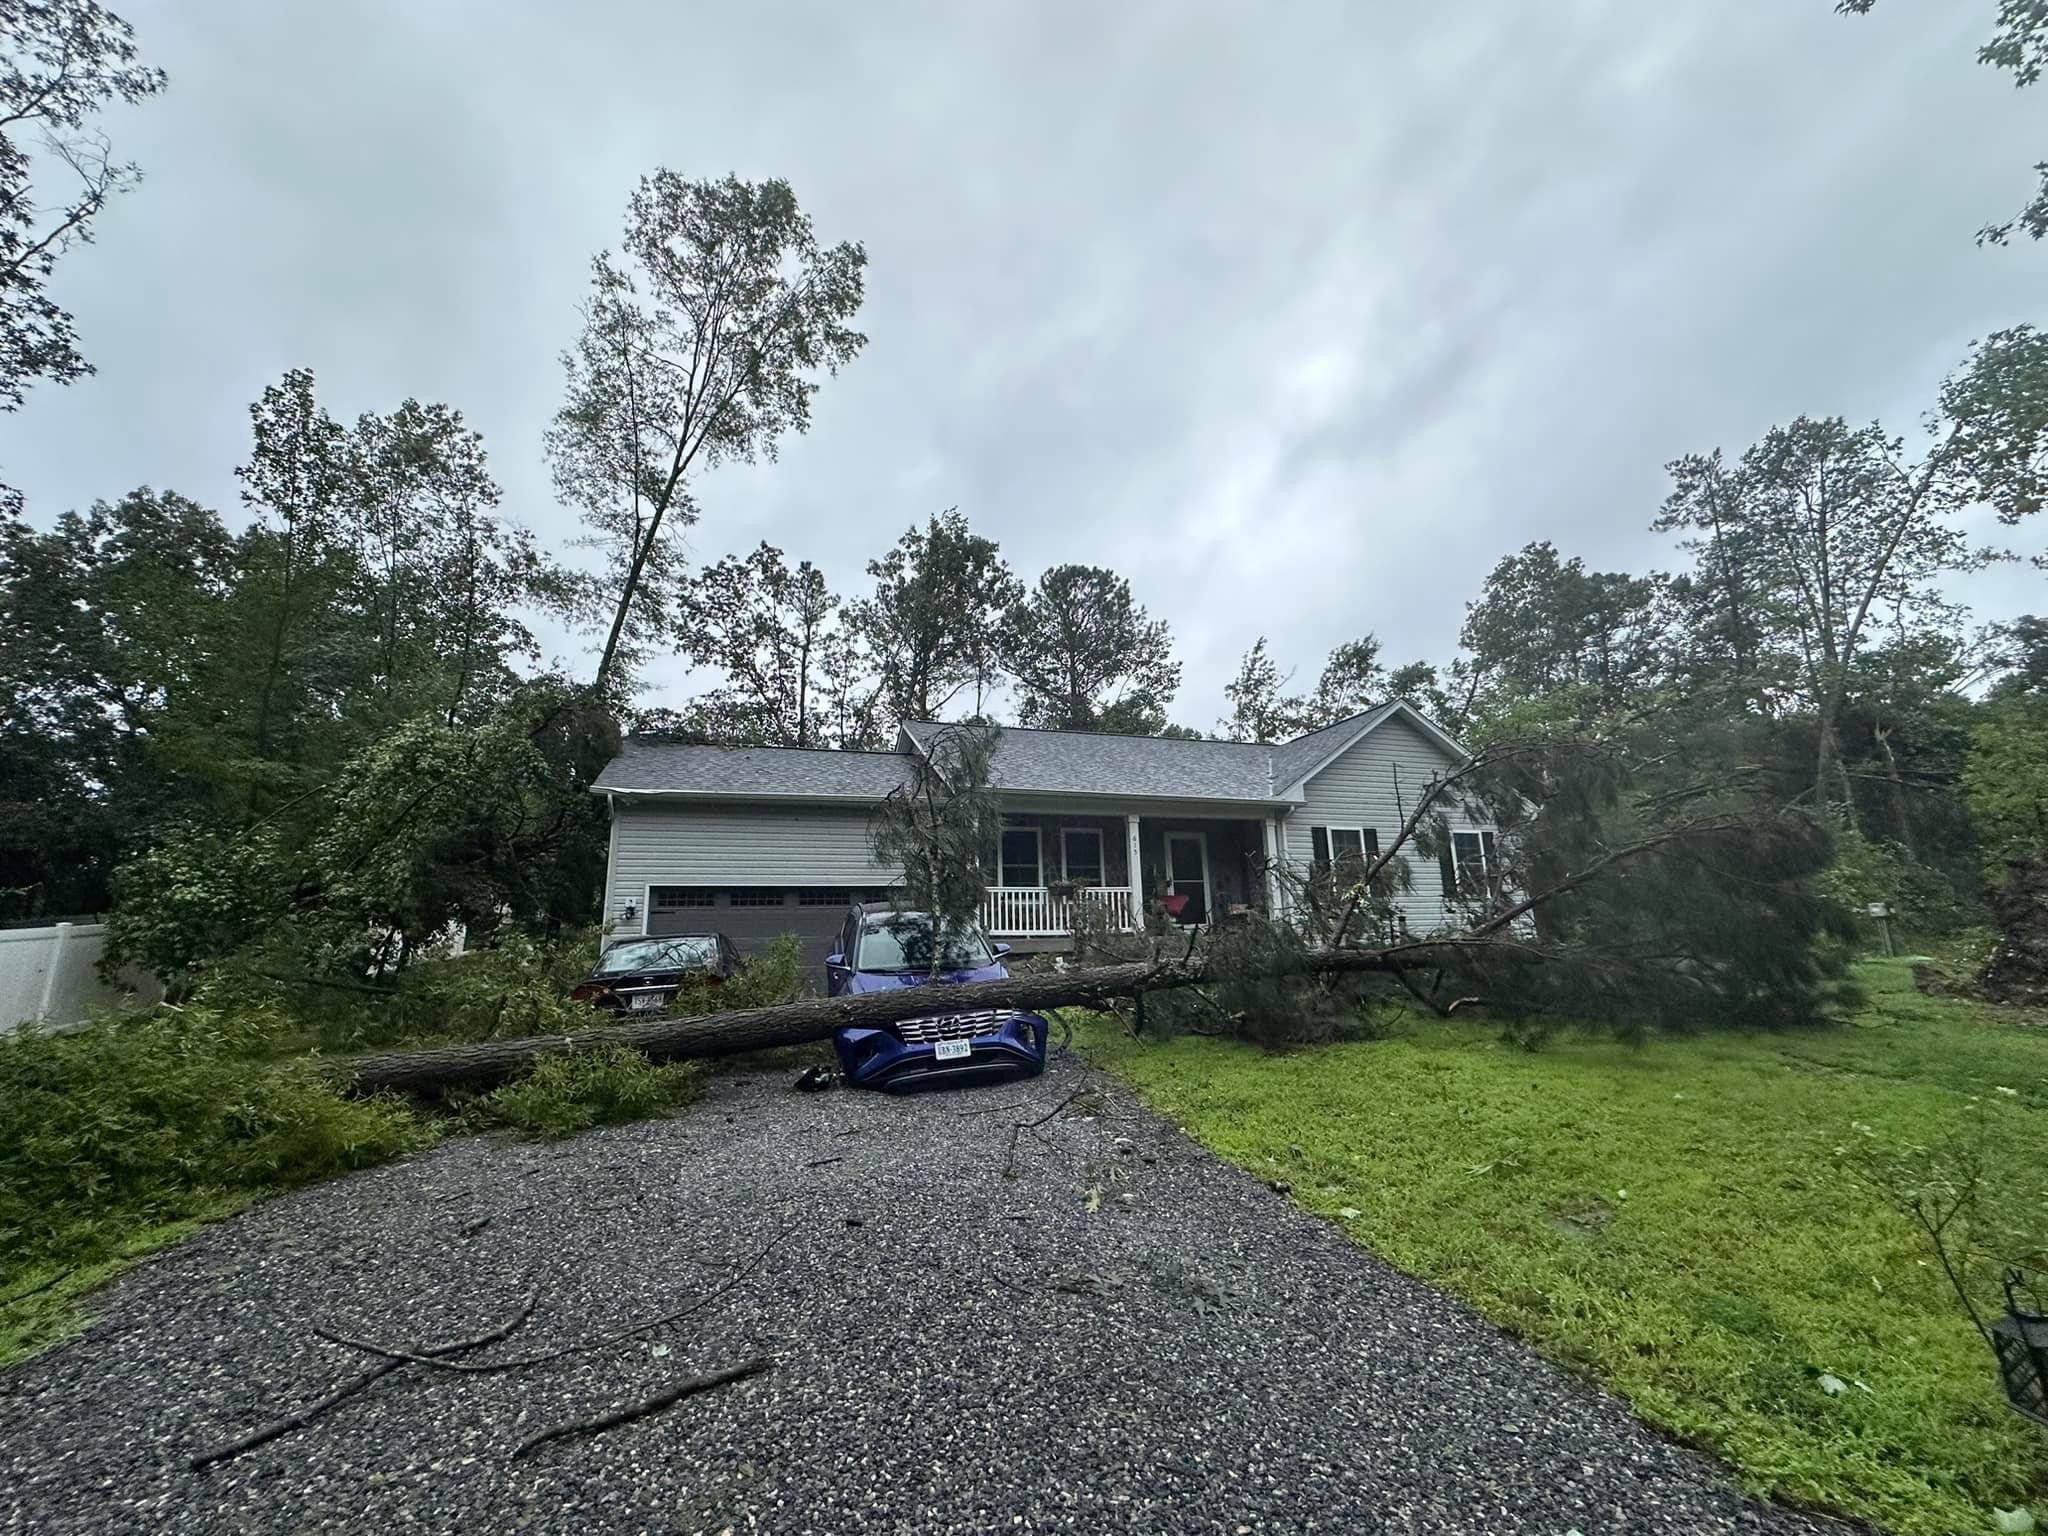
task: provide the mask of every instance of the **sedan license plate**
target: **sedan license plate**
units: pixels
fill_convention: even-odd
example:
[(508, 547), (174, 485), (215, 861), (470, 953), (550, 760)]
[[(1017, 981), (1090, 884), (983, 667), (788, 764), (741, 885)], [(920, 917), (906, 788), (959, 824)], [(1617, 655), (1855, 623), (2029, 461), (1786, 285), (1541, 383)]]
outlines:
[(967, 1059), (971, 1053), (971, 1041), (964, 1039), (958, 1040), (940, 1040), (934, 1043), (934, 1051), (935, 1059), (941, 1061)]
[(629, 1006), (633, 1011), (651, 1010), (663, 1007), (669, 1000), (670, 994), (659, 992), (646, 992), (632, 995), (629, 1000)]

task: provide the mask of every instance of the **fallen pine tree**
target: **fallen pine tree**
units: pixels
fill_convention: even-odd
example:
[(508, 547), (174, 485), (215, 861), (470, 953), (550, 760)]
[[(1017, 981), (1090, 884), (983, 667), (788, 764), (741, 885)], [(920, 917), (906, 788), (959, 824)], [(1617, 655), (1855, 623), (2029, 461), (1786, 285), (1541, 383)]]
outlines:
[[(562, 1034), (433, 1046), (356, 1057), (344, 1067), (354, 1091), (423, 1095), (495, 1084), (550, 1055), (619, 1044), (658, 1060), (698, 1059), (817, 1042), (846, 1026), (882, 1027), (931, 1013), (1100, 1007), (1151, 993), (1210, 986), (1241, 1001), (1223, 1017), (1288, 1017), (1311, 984), (1379, 974), (1437, 1015), (1487, 1008), (1516, 1024), (1570, 1018), (1634, 1039), (1656, 1030), (1777, 1027), (1814, 1022), (1839, 993), (1840, 963), (1820, 941), (1843, 936), (1846, 918), (1808, 883), (1832, 855), (1824, 827), (1798, 812), (1706, 810), (1698, 802), (1729, 791), (1707, 782), (1626, 792), (1627, 767), (1614, 752), (1594, 745), (1500, 745), (1427, 782), (1386, 846), (1349, 867), (1324, 868), (1305, 882), (1278, 863), (1259, 875), (1295, 881), (1285, 923), (1256, 919), (1191, 938), (1186, 952), (945, 987), (936, 999), (923, 986), (800, 1001), (706, 1016), (631, 1018)], [(908, 870), (914, 911), (973, 911), (983, 878), (970, 853), (987, 843), (994, 801), (972, 736), (942, 773), (927, 762), (910, 791), (887, 803), (876, 850)], [(1417, 865), (1442, 871), (1448, 931), (1374, 944), (1366, 936), (1399, 931)], [(1448, 815), (1498, 830), (1483, 882), (1453, 875)]]
[[(495, 1085), (539, 1057), (615, 1044), (629, 1046), (656, 1060), (699, 1059), (826, 1040), (843, 1026), (883, 1026), (923, 1015), (993, 1009), (1036, 1011), (1067, 1007), (1091, 1007), (1149, 992), (1200, 985), (1217, 978), (1207, 957), (1142, 961), (943, 986), (941, 1001), (921, 986), (799, 1002), (705, 1016), (635, 1020), (558, 1035), (454, 1044), (365, 1055), (345, 1063), (354, 1091), (435, 1094), (450, 1088)], [(1307, 954), (1296, 968), (1305, 973), (1395, 973), (1430, 965), (1433, 952), (1452, 950), (1482, 941), (1466, 940), (1409, 944), (1383, 949), (1347, 949)]]

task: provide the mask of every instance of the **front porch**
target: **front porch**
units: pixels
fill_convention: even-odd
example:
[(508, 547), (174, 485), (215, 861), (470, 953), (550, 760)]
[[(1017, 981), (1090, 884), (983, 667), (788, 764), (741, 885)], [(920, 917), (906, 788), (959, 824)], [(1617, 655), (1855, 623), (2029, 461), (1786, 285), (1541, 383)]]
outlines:
[[(1271, 821), (1238, 817), (1090, 813), (1053, 810), (1006, 814), (999, 860), (999, 880), (984, 893), (981, 924), (993, 939), (1062, 942), (1073, 934), (1077, 909), (1085, 903), (1100, 909), (1102, 928), (1130, 934), (1142, 930), (1152, 910), (1182, 926), (1199, 926), (1247, 909), (1265, 909), (1269, 895), (1261, 872), (1275, 845)], [(1034, 941), (1031, 949), (1060, 946)]]

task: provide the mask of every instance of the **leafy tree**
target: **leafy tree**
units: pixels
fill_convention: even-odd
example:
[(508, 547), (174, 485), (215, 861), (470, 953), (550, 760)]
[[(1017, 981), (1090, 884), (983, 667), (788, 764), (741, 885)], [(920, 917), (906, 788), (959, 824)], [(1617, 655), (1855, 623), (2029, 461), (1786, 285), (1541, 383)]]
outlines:
[(1389, 677), (1379, 660), (1380, 646), (1375, 636), (1368, 634), (1333, 648), (1318, 679), (1317, 687), (1298, 715), (1299, 730), (1315, 730), (1360, 713), (1385, 700), (1391, 691)]
[(1282, 674), (1267, 649), (1266, 636), (1260, 635), (1241, 661), (1238, 673), (1223, 689), (1232, 706), (1232, 713), (1218, 723), (1218, 731), (1229, 740), (1249, 742), (1278, 742), (1297, 733), (1300, 703), (1283, 695), (1282, 690), (1292, 674)]
[(545, 443), (559, 492), (584, 514), (607, 561), (607, 584), (596, 609), (609, 620), (593, 688), (604, 692), (623, 653), (678, 635), (682, 529), (695, 519), (688, 478), (696, 468), (773, 456), (783, 433), (806, 431), (820, 372), (832, 372), (858, 354), (866, 339), (848, 324), (862, 301), (865, 252), (857, 243), (823, 248), (785, 181), (688, 181), (662, 168), (641, 181), (628, 209), (621, 259), (602, 251), (595, 259), (581, 336), (564, 358), (568, 394)]
[(1993, 887), (2003, 882), (2010, 864), (2048, 854), (2048, 709), (2037, 700), (2010, 697), (1997, 703), (1972, 733), (1968, 757), (1962, 776), (1963, 790), (1979, 834), (1983, 872)]
[(459, 411), (409, 400), (388, 416), (360, 416), (347, 448), (352, 483), (346, 489), (358, 567), (358, 605), (371, 626), (371, 672), (395, 718), (427, 707), (452, 724), (469, 707), (503, 694), (513, 657), (533, 655), (535, 642), (516, 612), (522, 604), (556, 597), (559, 579), (535, 551), (530, 535), (503, 525), (494, 513), (501, 494), (489, 471), (481, 436), (466, 426)]
[(1544, 540), (1503, 559), (1490, 574), (1478, 600), (1469, 605), (1460, 640), (1490, 685), (1523, 697), (1573, 689), (1585, 711), (1596, 714), (1615, 708), (1658, 670), (1661, 626), (1660, 584), (1654, 579), (1586, 570), (1581, 559), (1561, 560), (1554, 545)]
[(107, 138), (87, 123), (111, 102), (137, 103), (165, 89), (164, 71), (140, 65), (131, 26), (90, 0), (0, 0), (0, 410), (18, 410), (30, 385), (42, 378), (66, 384), (93, 371), (79, 348), (73, 318), (46, 291), (60, 259), (74, 245), (92, 240), (94, 222), (110, 198), (140, 180), (135, 164), (115, 162)]
[(1009, 646), (1004, 659), (1020, 690), (1020, 723), (1041, 728), (1149, 733), (1165, 724), (1164, 709), (1179, 688), (1180, 666), (1172, 657), (1170, 629), (1164, 620), (1153, 620), (1134, 598), (1128, 581), (1101, 566), (1061, 565), (1045, 572), (1026, 596), (1012, 605), (1007, 618)]
[(245, 544), (245, 573), (237, 594), (250, 626), (251, 655), (258, 684), (248, 724), (250, 759), (268, 763), (283, 737), (287, 759), (304, 756), (294, 728), (309, 716), (333, 718), (315, 702), (347, 689), (349, 657), (331, 644), (321, 619), (334, 608), (354, 578), (354, 550), (346, 534), (344, 507), (351, 467), (346, 431), (318, 404), (312, 372), (294, 368), (250, 407), (254, 444), (250, 461), (235, 472), (243, 482), (242, 500), (256, 516), (255, 530)]
[(975, 535), (955, 508), (932, 517), (924, 528), (911, 527), (885, 556), (866, 567), (876, 584), (873, 595), (848, 606), (848, 624), (872, 655), (887, 710), (896, 721), (936, 720), (966, 688), (974, 688), (974, 714), (979, 715), (1000, 674), (999, 636), (1005, 613), (1022, 598), (1022, 589), (992, 540)]
[[(1971, 492), (1993, 506), (2001, 522), (2011, 527), (2038, 510), (2048, 489), (2048, 336), (2027, 325), (1993, 334), (1975, 346), (1960, 372), (1943, 383), (1940, 412), (1954, 426), (1956, 459), (1968, 481)], [(2035, 563), (2048, 567), (2048, 555), (2039, 555)]]
[[(2048, 7), (2039, 0), (1998, 0), (1994, 34), (1978, 51), (1979, 62), (2013, 75), (2015, 89), (2035, 85), (2048, 61)], [(2013, 219), (1983, 227), (1978, 234), (1979, 243), (2007, 244), (2016, 228), (2037, 240), (2048, 234), (2048, 160), (2033, 167), (2041, 183), (2035, 196)], [(1863, 15), (1872, 11), (1877, 0), (1837, 0), (1836, 9), (1838, 14)]]
[(1730, 623), (1753, 628), (1764, 646), (1777, 648), (1816, 722), (1815, 791), (1824, 803), (1854, 804), (1843, 764), (1838, 728), (1852, 668), (1883, 605), (1932, 617), (1945, 613), (1934, 583), (1944, 574), (1976, 563), (1956, 522), (1953, 470), (1958, 434), (1952, 430), (1918, 463), (1905, 459), (1903, 442), (1875, 426), (1852, 429), (1843, 420), (1801, 417), (1787, 427), (1775, 428), (1728, 473), (1710, 456), (1682, 460), (1673, 466), (1675, 488), (1657, 527), (1692, 532), (1689, 548), (1730, 571), (1728, 590), (1745, 592), (1743, 615)]
[(144, 488), (118, 502), (64, 515), (48, 534), (0, 519), (0, 913), (104, 911), (113, 858), (144, 817), (172, 808), (187, 791), (172, 770), (190, 734), (184, 722), (216, 713), (233, 664), (226, 656), (225, 606), (238, 569), (234, 541), (215, 514), (181, 497)]
[(746, 557), (725, 559), (703, 571), (688, 597), (688, 655), (695, 664), (719, 669), (725, 683), (695, 702), (698, 722), (713, 739), (735, 743), (809, 747), (833, 745), (833, 699), (846, 699), (853, 664), (834, 625), (839, 602), (826, 588), (822, 573), (807, 560), (790, 569), (782, 551), (764, 542)]

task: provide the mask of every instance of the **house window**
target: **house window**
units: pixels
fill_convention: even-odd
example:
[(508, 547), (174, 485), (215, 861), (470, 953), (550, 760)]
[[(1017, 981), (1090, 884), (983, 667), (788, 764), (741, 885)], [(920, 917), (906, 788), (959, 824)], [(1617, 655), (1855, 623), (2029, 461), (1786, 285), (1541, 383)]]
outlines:
[(1313, 826), (1311, 830), (1313, 860), (1318, 872), (1328, 872), (1334, 864), (1345, 866), (1354, 880), (1363, 873), (1365, 863), (1378, 857), (1377, 832), (1374, 828)]
[(852, 890), (844, 888), (805, 888), (798, 891), (798, 906), (803, 907), (841, 907), (851, 905), (856, 897)]
[(1066, 880), (1080, 886), (1098, 887), (1104, 884), (1103, 837), (1100, 828), (1067, 827), (1061, 831), (1063, 873)]
[(730, 892), (728, 900), (731, 907), (744, 908), (780, 907), (785, 905), (785, 893), (779, 890), (759, 890), (737, 889)]
[(1496, 836), (1492, 831), (1458, 830), (1450, 834), (1449, 863), (1454, 893), (1469, 898), (1497, 893), (1501, 873)]
[(1000, 859), (1000, 884), (1004, 887), (1037, 887), (1043, 885), (1039, 827), (1033, 826), (1004, 827), (1001, 836)]
[(665, 911), (712, 907), (715, 903), (715, 894), (712, 890), (700, 888), (656, 887), (650, 891), (650, 904), (654, 911)]

